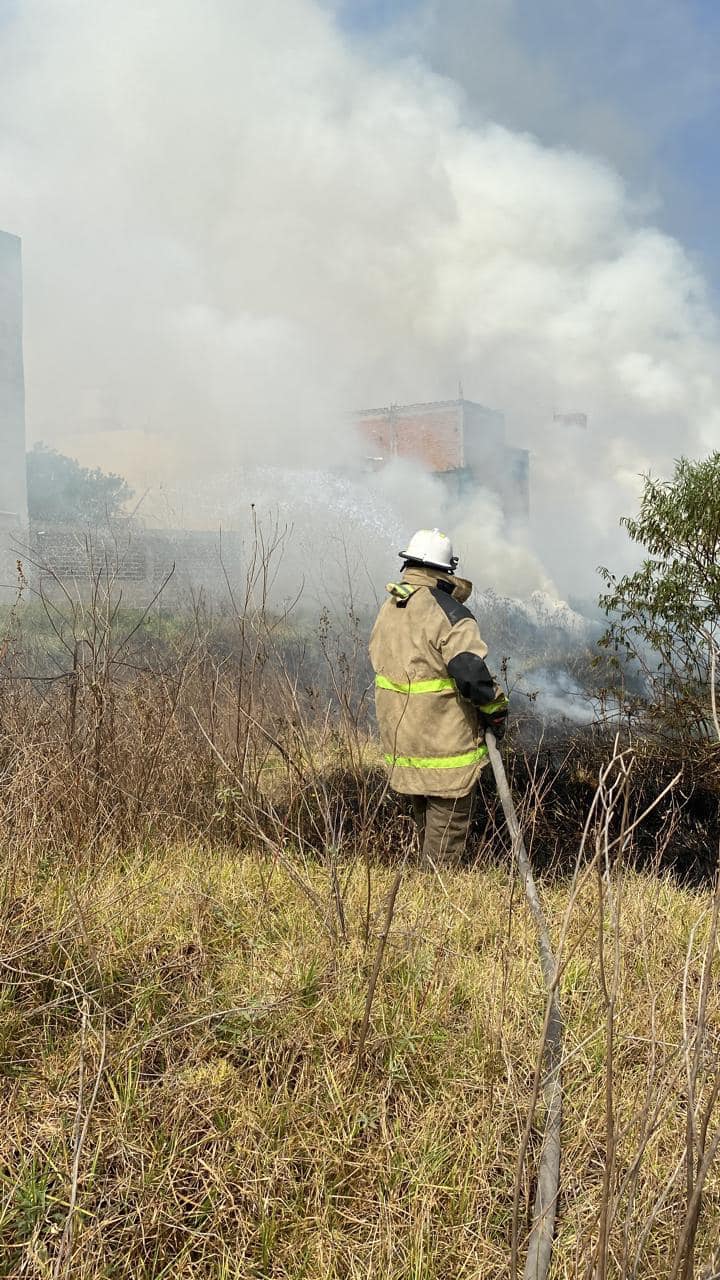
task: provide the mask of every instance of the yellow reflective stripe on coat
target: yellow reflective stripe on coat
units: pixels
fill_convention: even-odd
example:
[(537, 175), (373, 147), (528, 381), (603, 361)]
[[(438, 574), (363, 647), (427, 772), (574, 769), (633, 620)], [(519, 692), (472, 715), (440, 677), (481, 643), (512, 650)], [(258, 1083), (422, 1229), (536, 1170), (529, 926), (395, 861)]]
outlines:
[(386, 591), (393, 596), (403, 599), (408, 599), (420, 588), (404, 582), (398, 583), (391, 582), (386, 584)]
[(449, 678), (439, 678), (406, 683), (399, 683), (381, 675), (375, 675), (375, 687), (406, 694), (420, 694), (438, 692), (447, 689), (455, 689), (455, 681)]
[(488, 756), (488, 749), (484, 744), (479, 747), (469, 752), (454, 756), (437, 757), (385, 756), (386, 763), (394, 767), (426, 769), (445, 769), (466, 767), (476, 763)]
[(478, 710), (483, 714), (488, 715), (503, 711), (507, 711), (509, 706), (508, 700), (504, 695), (492, 702), (478, 706)]

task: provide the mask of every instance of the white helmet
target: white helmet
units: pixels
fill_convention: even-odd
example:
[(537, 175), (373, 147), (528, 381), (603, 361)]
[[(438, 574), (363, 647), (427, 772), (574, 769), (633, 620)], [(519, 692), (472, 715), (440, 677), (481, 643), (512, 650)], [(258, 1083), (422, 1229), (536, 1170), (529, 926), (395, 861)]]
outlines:
[(454, 555), (451, 540), (443, 533), (435, 528), (431, 530), (419, 530), (411, 537), (406, 550), (399, 553), (401, 558), (417, 561), (429, 567), (441, 569), (450, 573), (454, 572), (459, 559)]

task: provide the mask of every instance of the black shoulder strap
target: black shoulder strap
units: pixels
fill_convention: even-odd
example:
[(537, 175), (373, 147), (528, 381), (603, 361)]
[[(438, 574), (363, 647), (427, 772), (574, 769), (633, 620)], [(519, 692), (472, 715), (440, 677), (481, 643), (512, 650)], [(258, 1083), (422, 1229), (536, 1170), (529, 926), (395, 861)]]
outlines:
[(447, 589), (442, 590), (437, 587), (430, 589), (430, 594), (446, 615), (450, 622), (453, 626), (457, 623), (467, 618), (474, 619), (473, 613), (446, 591)]

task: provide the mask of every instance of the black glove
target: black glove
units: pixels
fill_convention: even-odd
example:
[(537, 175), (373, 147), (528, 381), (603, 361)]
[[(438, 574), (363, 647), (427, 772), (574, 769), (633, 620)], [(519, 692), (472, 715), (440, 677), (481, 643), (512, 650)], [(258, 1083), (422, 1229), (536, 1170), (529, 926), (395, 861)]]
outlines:
[(483, 714), (482, 718), (485, 729), (489, 729), (493, 734), (497, 742), (500, 742), (506, 733), (508, 712), (506, 710), (496, 712), (491, 715), (487, 715)]
[(508, 701), (504, 694), (499, 694), (494, 701), (478, 708), (484, 727), (492, 732), (496, 740), (500, 742), (504, 736), (507, 729)]

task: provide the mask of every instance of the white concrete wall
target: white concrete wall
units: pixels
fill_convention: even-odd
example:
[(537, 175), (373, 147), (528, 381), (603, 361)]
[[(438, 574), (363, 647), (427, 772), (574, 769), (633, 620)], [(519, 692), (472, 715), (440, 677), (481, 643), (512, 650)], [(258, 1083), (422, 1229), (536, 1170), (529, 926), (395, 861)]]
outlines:
[(4, 524), (13, 519), (24, 529), (27, 521), (27, 503), (25, 446), (25, 403), (22, 338), (22, 284), (21, 243), (19, 238), (0, 231), (0, 512), (5, 513)]
[(22, 278), (21, 243), (19, 238), (0, 231), (0, 599), (4, 598), (6, 586), (14, 580), (17, 548), (25, 543), (27, 536), (27, 501), (25, 423), (25, 402), (22, 333)]

